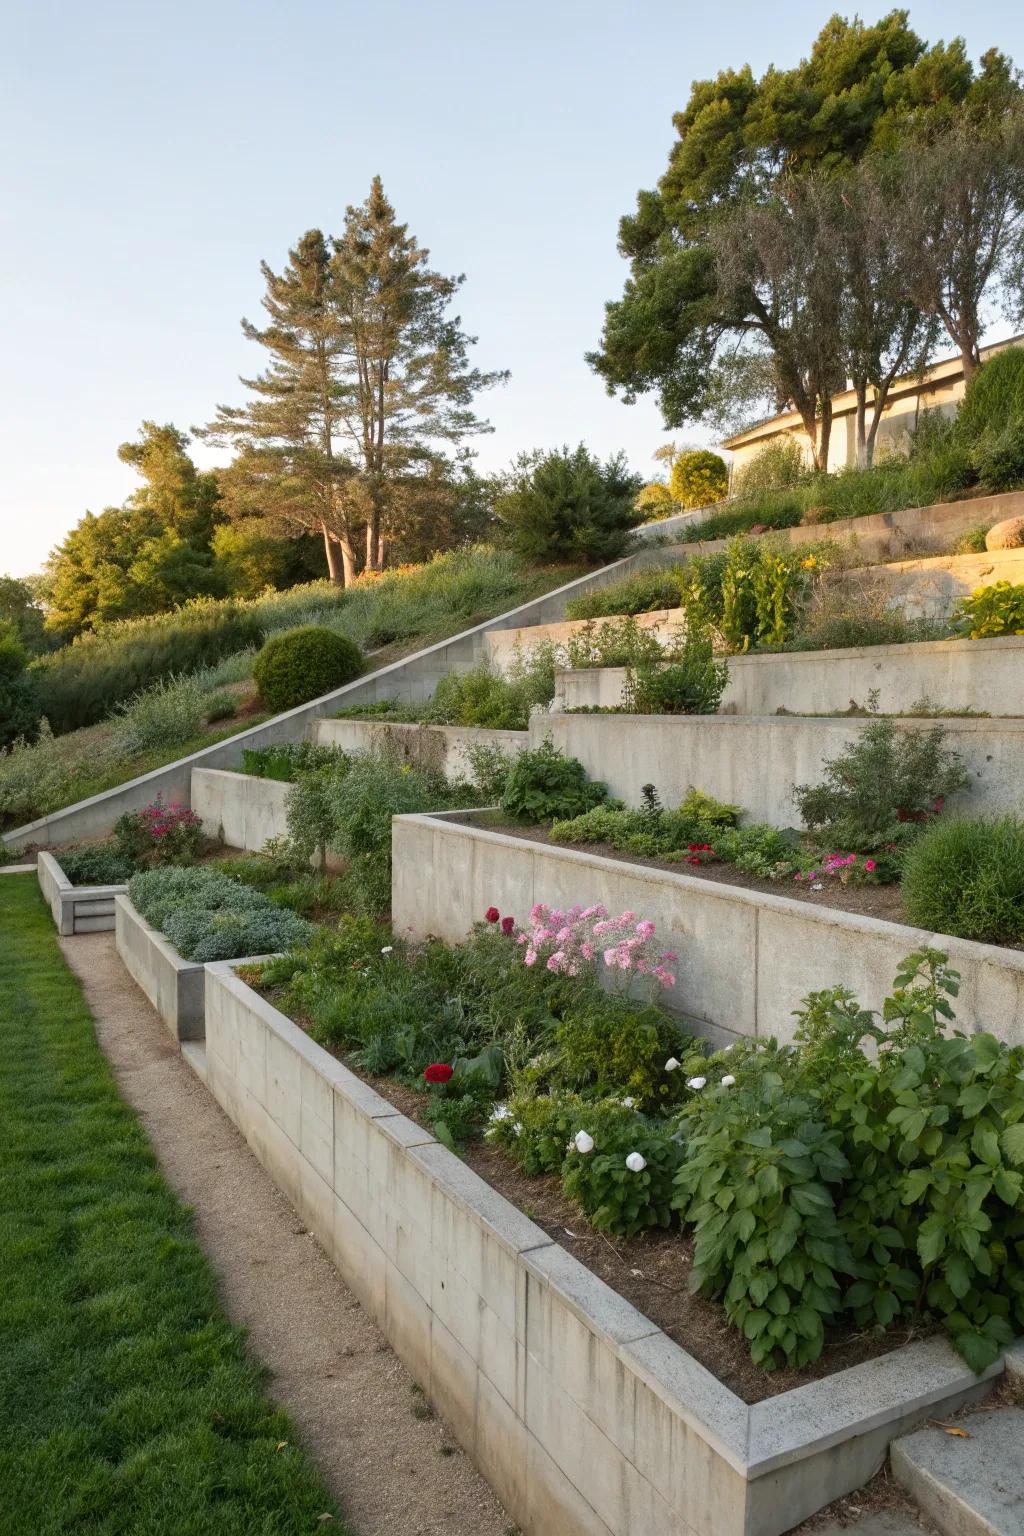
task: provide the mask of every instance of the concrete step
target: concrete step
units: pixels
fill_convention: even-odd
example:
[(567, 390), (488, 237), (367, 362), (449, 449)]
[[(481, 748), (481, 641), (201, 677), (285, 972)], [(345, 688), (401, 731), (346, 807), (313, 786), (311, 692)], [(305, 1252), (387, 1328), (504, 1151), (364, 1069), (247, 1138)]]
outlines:
[(181, 1042), (181, 1053), (203, 1083), (206, 1084), (208, 1076), (206, 1048), (204, 1041), (191, 1041), (187, 1040)]
[(1024, 1409), (1008, 1407), (966, 1416), (955, 1425), (966, 1432), (965, 1436), (955, 1435), (937, 1427), (927, 1427), (892, 1443), (891, 1462), (895, 1477), (943, 1536), (1021, 1536), (1024, 1531)]

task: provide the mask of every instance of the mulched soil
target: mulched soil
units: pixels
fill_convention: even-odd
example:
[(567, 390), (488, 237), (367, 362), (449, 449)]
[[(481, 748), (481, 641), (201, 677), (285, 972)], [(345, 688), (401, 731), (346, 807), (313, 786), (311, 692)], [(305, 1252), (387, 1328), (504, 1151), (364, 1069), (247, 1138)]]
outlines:
[[(753, 1364), (743, 1337), (727, 1321), (720, 1304), (705, 1296), (692, 1294), (688, 1289), (693, 1247), (691, 1239), (677, 1231), (658, 1230), (629, 1239), (607, 1237), (590, 1227), (582, 1211), (563, 1195), (558, 1177), (524, 1175), (504, 1152), (483, 1142), (473, 1142), (462, 1150), (462, 1158), (480, 1177), (526, 1214), (552, 1238), (645, 1315), (747, 1403), (755, 1403), (897, 1349), (914, 1338), (925, 1336), (924, 1331), (897, 1329), (882, 1334), (858, 1332), (850, 1327), (826, 1330), (826, 1348), (819, 1360), (806, 1368), (766, 1371)], [(425, 1093), (389, 1078), (367, 1074), (339, 1049), (327, 1049), (410, 1119), (424, 1125)]]
[(823, 882), (825, 888), (819, 892), (811, 890), (809, 883), (792, 880), (770, 881), (742, 873), (733, 865), (725, 862), (693, 866), (684, 861), (642, 856), (615, 849), (604, 843), (570, 844), (551, 842), (548, 827), (513, 824), (468, 812), (461, 820), (468, 825), (480, 825), (489, 830), (558, 848), (595, 854), (624, 863), (661, 869), (712, 882), (794, 899), (818, 906), (829, 907), (900, 923), (907, 922), (898, 885), (843, 885), (836, 879)]

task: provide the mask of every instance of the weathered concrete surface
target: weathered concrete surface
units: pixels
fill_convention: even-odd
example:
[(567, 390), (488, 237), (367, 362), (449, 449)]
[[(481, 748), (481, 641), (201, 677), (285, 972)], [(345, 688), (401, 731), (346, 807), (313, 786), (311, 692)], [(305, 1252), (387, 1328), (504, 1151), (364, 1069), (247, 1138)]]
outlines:
[(115, 934), (117, 950), (127, 971), (159, 1014), (174, 1040), (202, 1040), (204, 1033), (205, 968), (203, 964), (183, 960), (171, 944), (142, 917), (126, 893), (115, 897)]
[(187, 1065), (186, 1054), (203, 1059), (203, 1046), (186, 1042), (179, 1053), (155, 1013), (126, 974), (110, 935), (92, 935), (63, 942), (64, 955), (81, 983), (96, 1024), (98, 1039), (114, 1070), (122, 1094), (138, 1115), (167, 1180), (194, 1213), (197, 1237), (217, 1273), (222, 1304), (233, 1323), (246, 1329), (252, 1353), (268, 1368), (268, 1393), (290, 1413), (301, 1438), (358, 1536), (508, 1536), (510, 1520), (441, 1419), (427, 1414), (413, 1381), (306, 1226), (247, 1147), (245, 1141)]
[[(949, 640), (885, 646), (728, 657), (729, 677), (719, 711), (724, 714), (768, 716), (781, 712), (823, 716), (855, 706), (866, 709), (874, 693), (880, 713), (895, 714), (909, 711), (926, 699), (939, 708), (1003, 716), (1024, 716), (1024, 637), (1010, 636), (979, 640)], [(554, 712), (583, 707), (618, 707), (622, 702), (626, 668), (566, 670), (557, 674)]]
[(386, 746), (395, 751), (410, 763), (442, 772), (451, 779), (474, 780), (471, 750), (479, 746), (497, 747), (505, 756), (513, 757), (530, 743), (527, 731), (496, 730), (477, 727), (436, 726), (342, 719), (327, 719), (317, 722), (316, 741), (352, 752), (361, 752), (373, 748)]
[(1024, 1528), (1024, 1409), (1007, 1407), (967, 1417), (957, 1425), (966, 1431), (966, 1437), (950, 1435), (939, 1427), (928, 1427), (892, 1444), (893, 1474), (944, 1536), (1020, 1536)]
[(855, 596), (868, 587), (880, 594), (889, 608), (897, 609), (910, 619), (948, 620), (959, 602), (976, 590), (1004, 581), (1014, 584), (1024, 582), (1024, 548), (967, 555), (916, 559), (848, 571), (834, 578), (836, 586), (845, 587)]
[(292, 784), (235, 772), (205, 768), (193, 768), (191, 776), (191, 808), (202, 820), (204, 830), (230, 847), (258, 852), (269, 839), (287, 837), (287, 804)]
[(921, 1522), (911, 1516), (883, 1511), (865, 1515), (852, 1521), (844, 1521), (842, 1525), (836, 1524), (815, 1527), (813, 1536), (921, 1536), (924, 1529)]
[(38, 881), (45, 901), (49, 907), (59, 934), (67, 936), (76, 933), (111, 931), (115, 928), (115, 897), (126, 892), (125, 884), (85, 887), (75, 887), (64, 873), (56, 857), (43, 850), (38, 856), (36, 867)]
[[(792, 793), (793, 784), (814, 784), (822, 778), (824, 763), (834, 758), (865, 729), (865, 720), (820, 717), (576, 715), (562, 713), (536, 717), (531, 722), (531, 743), (550, 736), (557, 748), (582, 761), (589, 777), (606, 782), (612, 794), (639, 806), (643, 785), (654, 782), (665, 805), (676, 805), (691, 784), (726, 802), (739, 805), (750, 819), (784, 826), (800, 825)], [(1024, 811), (1024, 719), (977, 719), (958, 717), (936, 721), (909, 719), (896, 721), (899, 732), (943, 728), (948, 745), (958, 752), (969, 775), (969, 787), (949, 805), (974, 816)]]
[[(573, 637), (607, 624), (615, 624), (619, 619), (615, 616), (585, 620), (569, 620), (537, 626), (490, 632), (487, 637), (488, 654), (493, 666), (502, 671), (508, 671), (519, 655), (526, 655), (533, 646), (544, 642), (563, 648)], [(642, 629), (654, 631), (663, 643), (667, 643), (685, 624), (685, 610), (678, 608), (667, 608), (634, 615), (636, 624)]]
[[(868, 562), (899, 560), (909, 555), (945, 554), (961, 535), (979, 526), (987, 526), (1024, 512), (1024, 492), (1011, 492), (994, 496), (973, 498), (857, 518), (848, 518), (826, 523), (804, 525), (771, 533), (772, 537), (796, 548), (827, 539), (851, 545)], [(679, 545), (674, 548), (674, 558), (685, 558), (687, 553), (716, 551), (726, 547), (726, 538)]]
[(985, 1394), (990, 1382), (974, 1377), (941, 1339), (919, 1344), (750, 1408), (447, 1150), (329, 1055), (238, 978), (227, 962), (208, 968), (206, 1069), (209, 1087), (311, 1228), (524, 1530), (546, 1536), (775, 1536), (872, 1475), (884, 1458), (888, 1438), (922, 1414)]
[(676, 986), (666, 995), (670, 1005), (703, 1033), (724, 1043), (739, 1036), (793, 1038), (793, 1012), (810, 991), (845, 984), (869, 1008), (880, 1009), (901, 959), (926, 943), (944, 949), (961, 976), (956, 1018), (960, 1028), (990, 1030), (1011, 1043), (1024, 1043), (1024, 952), (976, 943), (793, 899), (497, 833), (452, 817), (402, 816), (393, 822), (392, 914), (395, 930), (460, 942), (491, 904), (523, 921), (535, 901), (568, 907), (577, 902), (602, 902), (613, 914), (630, 909), (656, 922), (660, 941), (679, 952)]

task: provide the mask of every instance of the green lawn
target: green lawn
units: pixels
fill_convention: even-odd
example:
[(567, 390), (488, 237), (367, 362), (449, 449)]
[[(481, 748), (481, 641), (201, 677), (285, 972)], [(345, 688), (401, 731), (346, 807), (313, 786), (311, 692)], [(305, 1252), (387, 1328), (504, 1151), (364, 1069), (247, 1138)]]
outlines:
[(242, 1334), (224, 1318), (211, 1270), (192, 1235), (190, 1216), (164, 1182), (135, 1116), (120, 1098), (77, 982), (66, 967), (33, 875), (0, 875), (0, 1533), (4, 1536), (115, 1536), (287, 1536), (324, 1529), (319, 1516), (338, 1512), (285, 1417), (263, 1394), (259, 1370), (246, 1356)]

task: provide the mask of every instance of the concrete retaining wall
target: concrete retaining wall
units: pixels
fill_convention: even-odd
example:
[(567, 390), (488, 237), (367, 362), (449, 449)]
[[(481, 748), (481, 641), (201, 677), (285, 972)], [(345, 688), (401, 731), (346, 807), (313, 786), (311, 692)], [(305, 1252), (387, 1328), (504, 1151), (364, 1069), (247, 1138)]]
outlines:
[(1003, 581), (1018, 584), (1024, 581), (1024, 548), (968, 555), (918, 559), (851, 570), (834, 578), (835, 584), (847, 589), (854, 597), (868, 589), (880, 594), (889, 608), (898, 609), (908, 618), (943, 622), (950, 618), (959, 602), (976, 590)]
[(210, 1089), (376, 1321), (525, 1533), (543, 1536), (775, 1536), (840, 1494), (860, 1485), (880, 1465), (889, 1439), (926, 1413), (936, 1414), (987, 1391), (941, 1341), (929, 1341), (749, 1408), (684, 1351), (423, 1130), (341, 1065), (234, 975), (231, 963), (208, 967), (206, 1077)]
[(738, 1036), (793, 1038), (793, 1011), (809, 992), (836, 985), (849, 986), (865, 1006), (879, 1010), (901, 959), (927, 943), (945, 950), (963, 978), (956, 1009), (960, 1028), (989, 1031), (1014, 1044), (1024, 1043), (1024, 952), (979, 944), (810, 903), (497, 833), (452, 817), (406, 816), (394, 820), (392, 914), (395, 931), (461, 941), (490, 904), (524, 922), (534, 901), (567, 907), (577, 902), (602, 902), (613, 914), (629, 909), (656, 922), (660, 941), (679, 952), (678, 980), (665, 1000), (703, 1033), (722, 1043)]
[[(925, 698), (940, 708), (970, 710), (998, 716), (1024, 716), (1024, 635), (981, 640), (952, 640), (896, 645), (729, 657), (729, 679), (721, 704), (722, 714), (771, 715), (780, 712), (826, 715), (855, 705), (865, 709), (874, 691), (880, 712), (894, 714), (908, 711)], [(598, 706), (617, 708), (622, 701), (626, 669), (572, 669), (556, 674), (555, 711)]]
[[(990, 526), (1002, 520), (1024, 514), (1024, 492), (1018, 492), (933, 504), (923, 507), (780, 530), (771, 535), (795, 547), (830, 539), (854, 545), (866, 562), (899, 560), (910, 555), (944, 554), (962, 534), (980, 526)], [(686, 553), (714, 551), (725, 547), (727, 539), (697, 541), (680, 546), (674, 552), (675, 558), (684, 557)]]
[[(493, 665), (499, 670), (508, 671), (516, 656), (517, 651), (525, 655), (532, 646), (542, 642), (564, 647), (572, 637), (592, 628), (618, 622), (616, 615), (589, 620), (572, 620), (538, 626), (493, 632), (487, 636), (488, 654)], [(664, 644), (685, 624), (685, 610), (678, 608), (654, 610), (634, 616), (638, 627), (655, 631)]]
[(2, 835), (4, 844), (12, 850), (45, 847), (106, 835), (123, 812), (147, 806), (159, 792), (168, 801), (188, 803), (192, 768), (238, 768), (245, 748), (303, 739), (315, 726), (315, 722), (342, 707), (391, 697), (415, 703), (431, 698), (438, 681), (450, 672), (468, 669), (486, 654), (486, 635), (493, 630), (541, 624), (562, 618), (567, 600), (615, 580), (653, 559), (661, 558), (662, 550), (642, 548), (645, 541), (660, 536), (649, 529), (637, 530), (637, 552), (404, 659), (370, 673), (348, 685), (203, 750)]
[[(654, 782), (665, 805), (677, 805), (691, 784), (742, 809), (752, 819), (787, 826), (800, 824), (792, 793), (792, 785), (819, 782), (825, 762), (834, 758), (865, 729), (865, 720), (811, 717), (583, 715), (555, 714), (534, 718), (530, 725), (533, 742), (549, 735), (557, 748), (581, 760), (591, 778), (606, 781), (612, 794), (639, 806), (643, 785)], [(948, 745), (958, 752), (970, 776), (970, 788), (956, 798), (956, 807), (972, 815), (1024, 812), (1024, 720), (968, 719), (960, 717), (938, 721), (898, 720), (898, 731), (944, 728)]]
[(193, 768), (191, 775), (191, 807), (202, 820), (204, 831), (233, 848), (260, 851), (268, 839), (287, 837), (287, 802), (292, 787), (290, 783), (235, 772), (205, 768)]
[(124, 884), (86, 887), (75, 887), (64, 873), (57, 859), (47, 852), (40, 852), (36, 865), (38, 881), (59, 933), (63, 936), (86, 932), (111, 931), (115, 925), (115, 897), (128, 889)]
[(125, 893), (115, 898), (115, 924), (116, 946), (126, 969), (160, 1015), (175, 1041), (202, 1040), (204, 1033), (205, 968), (203, 964), (184, 961), (166, 939), (146, 922)]
[(473, 771), (469, 753), (474, 746), (484, 745), (498, 747), (504, 755), (512, 757), (529, 744), (528, 732), (452, 726), (429, 726), (372, 721), (326, 719), (319, 721), (316, 728), (316, 741), (352, 752), (362, 752), (374, 747), (389, 746), (409, 762), (441, 771), (451, 778), (473, 781)]

